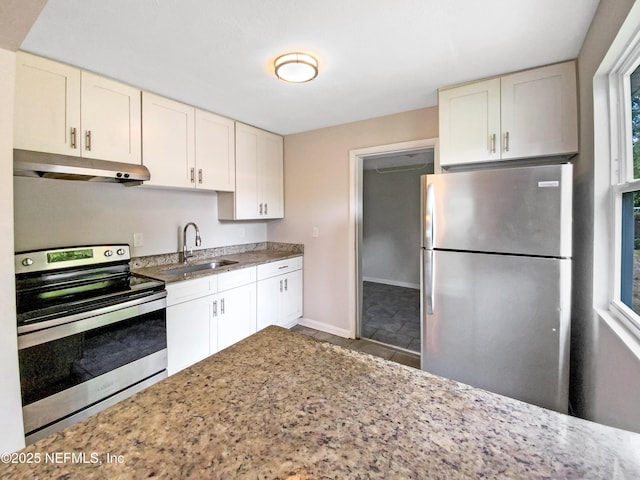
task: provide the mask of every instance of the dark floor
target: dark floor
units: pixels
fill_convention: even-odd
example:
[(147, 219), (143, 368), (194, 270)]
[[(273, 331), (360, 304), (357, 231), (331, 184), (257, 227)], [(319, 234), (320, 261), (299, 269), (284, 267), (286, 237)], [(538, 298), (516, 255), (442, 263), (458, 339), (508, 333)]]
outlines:
[(363, 306), (361, 336), (365, 338), (418, 353), (420, 353), (420, 290), (364, 281), (363, 286)]
[(355, 340), (334, 335), (307, 327), (296, 325), (290, 330), (310, 336), (320, 341), (324, 341), (355, 350), (368, 353), (385, 359), (420, 369), (420, 356), (384, 346), (367, 340), (361, 339)]

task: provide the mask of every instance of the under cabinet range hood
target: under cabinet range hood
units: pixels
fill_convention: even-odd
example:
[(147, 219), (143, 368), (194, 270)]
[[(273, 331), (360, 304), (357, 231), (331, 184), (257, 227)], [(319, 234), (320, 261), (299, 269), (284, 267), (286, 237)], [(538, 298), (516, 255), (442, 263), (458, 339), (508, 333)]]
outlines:
[(150, 171), (143, 165), (91, 159), (64, 155), (14, 149), (14, 176), (21, 176), (84, 181), (120, 183), (130, 186), (139, 184), (150, 179)]

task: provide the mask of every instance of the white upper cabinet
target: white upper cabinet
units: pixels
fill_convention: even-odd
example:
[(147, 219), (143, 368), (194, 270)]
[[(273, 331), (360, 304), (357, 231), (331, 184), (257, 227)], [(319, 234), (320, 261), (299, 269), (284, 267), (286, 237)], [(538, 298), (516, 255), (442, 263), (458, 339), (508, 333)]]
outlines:
[(219, 218), (227, 220), (238, 220), (284, 218), (283, 169), (283, 137), (240, 123), (236, 122), (235, 134), (236, 156), (236, 187), (235, 194), (222, 194), (218, 195)]
[(440, 164), (445, 167), (454, 165), (536, 157), (572, 154), (578, 152), (577, 125), (577, 99), (575, 63), (571, 61), (507, 75), (501, 77), (439, 90)]
[(468, 163), (483, 159), (488, 161), (500, 159), (500, 79), (497, 78), (439, 91), (439, 118), (440, 160), (441, 164)]
[(206, 190), (234, 191), (235, 186), (235, 170), (234, 125), (233, 121), (179, 102), (147, 92), (142, 93), (142, 114), (143, 164), (150, 170), (151, 178), (145, 185)]
[(30, 150), (69, 155), (80, 156), (79, 140), (80, 136), (80, 70), (69, 66), (18, 51), (16, 70), (15, 120), (14, 133), (14, 147), (18, 149)]
[(131, 163), (141, 163), (141, 91), (127, 85), (87, 72), (81, 72), (81, 95), (82, 157), (110, 160)]
[(195, 153), (197, 173), (197, 182), (196, 187), (208, 190), (227, 191), (233, 192), (235, 188), (235, 142), (234, 121), (199, 109), (195, 109)]
[(195, 156), (195, 108), (176, 101), (147, 92), (142, 92), (142, 134), (143, 164), (150, 170), (151, 179), (144, 184), (152, 186), (191, 188), (196, 187)]
[(129, 163), (141, 163), (140, 119), (140, 90), (63, 64), (22, 52), (17, 53), (14, 148)]
[(503, 140), (502, 151), (502, 159), (508, 159), (574, 153), (578, 152), (576, 74), (574, 61), (504, 76), (501, 80), (501, 116)]

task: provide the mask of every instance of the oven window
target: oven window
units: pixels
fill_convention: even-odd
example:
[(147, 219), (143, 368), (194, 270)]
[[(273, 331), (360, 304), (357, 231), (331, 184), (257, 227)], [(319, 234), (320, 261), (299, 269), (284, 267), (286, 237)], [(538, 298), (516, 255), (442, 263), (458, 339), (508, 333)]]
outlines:
[(23, 406), (29, 404), (94, 378), (166, 348), (166, 309), (161, 309), (147, 314), (95, 329), (19, 350), (19, 358)]

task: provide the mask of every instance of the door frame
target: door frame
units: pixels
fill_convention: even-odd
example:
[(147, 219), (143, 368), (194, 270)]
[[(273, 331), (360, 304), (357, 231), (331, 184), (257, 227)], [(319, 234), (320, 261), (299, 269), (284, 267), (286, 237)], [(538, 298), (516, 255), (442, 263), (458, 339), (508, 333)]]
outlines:
[(420, 150), (434, 149), (434, 172), (440, 172), (438, 138), (431, 138), (412, 141), (381, 145), (349, 150), (349, 233), (348, 284), (349, 288), (348, 295), (348, 311), (350, 320), (349, 331), (350, 338), (360, 338), (360, 324), (359, 320), (362, 307), (362, 293), (359, 286), (362, 281), (362, 269), (360, 253), (362, 249), (362, 197), (363, 163), (366, 157), (380, 154), (407, 153)]

